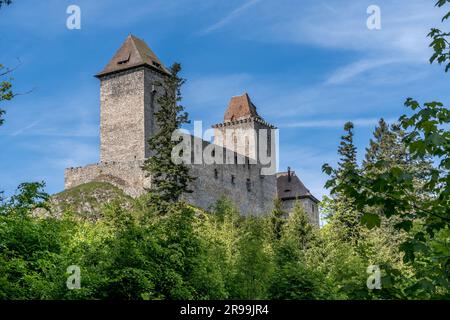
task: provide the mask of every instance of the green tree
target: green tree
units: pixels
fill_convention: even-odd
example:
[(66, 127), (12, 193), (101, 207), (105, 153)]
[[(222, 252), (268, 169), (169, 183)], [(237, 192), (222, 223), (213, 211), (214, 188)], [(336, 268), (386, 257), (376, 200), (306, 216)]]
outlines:
[[(11, 73), (11, 69), (5, 68), (1, 63), (0, 65), (0, 102), (7, 100), (11, 100), (14, 96), (12, 89), (11, 79), (6, 77)], [(0, 108), (0, 126), (4, 123), (4, 119), (3, 117), (6, 111)], [(4, 5), (8, 5), (12, 3), (12, 1), (10, 0), (0, 0), (0, 8)]]
[(284, 236), (287, 237), (295, 243), (295, 246), (301, 250), (306, 250), (311, 243), (314, 237), (313, 227), (309, 221), (309, 220), (302, 203), (300, 201), (296, 201), (285, 226), (284, 232)]
[[(381, 225), (380, 214), (386, 218), (395, 217), (400, 221), (395, 227), (408, 233), (408, 238), (400, 247), (404, 254), (404, 262), (417, 267), (417, 259), (430, 259), (425, 265), (435, 265), (434, 272), (427, 274), (418, 272), (421, 268), (416, 268), (417, 284), (412, 285), (410, 289), (417, 292), (426, 291), (433, 297), (440, 297), (448, 295), (450, 284), (450, 275), (448, 267), (450, 263), (450, 246), (448, 241), (441, 241), (437, 255), (435, 249), (438, 235), (445, 234), (450, 226), (450, 131), (448, 130), (450, 122), (450, 110), (439, 102), (420, 103), (409, 97), (405, 103), (412, 114), (400, 116), (399, 123), (404, 133), (401, 141), (411, 160), (409, 169), (402, 163), (389, 162), (380, 157), (370, 164), (372, 170), (356, 174), (350, 183), (338, 185), (335, 189), (349, 197), (357, 210), (363, 212), (361, 219), (369, 227)], [(449, 60), (447, 34), (433, 28), (429, 35), (432, 39), (431, 46), (435, 52), (430, 61), (443, 63)], [(432, 159), (434, 165), (421, 176), (419, 184), (416, 173), (422, 170), (416, 163), (423, 163), (423, 159)], [(450, 1), (439, 0), (436, 5), (441, 7)], [(337, 180), (333, 177), (328, 185), (335, 187)], [(450, 15), (450, 11), (442, 19), (446, 20)], [(373, 213), (373, 208), (378, 208), (377, 213)]]
[(274, 207), (271, 213), (270, 218), (271, 229), (273, 237), (273, 239), (280, 239), (282, 234), (283, 227), (286, 220), (285, 219), (287, 215), (287, 213), (283, 210), (282, 206), (282, 202), (280, 199), (276, 198), (274, 201)]
[(188, 123), (188, 114), (183, 111), (184, 107), (178, 103), (182, 100), (181, 92), (181, 88), (185, 80), (179, 77), (179, 73), (181, 70), (181, 65), (175, 62), (170, 69), (170, 75), (166, 76), (163, 82), (159, 84), (163, 89), (163, 94), (157, 99), (160, 107), (154, 114), (158, 129), (157, 133), (150, 138), (148, 142), (153, 155), (145, 161), (143, 168), (151, 177), (150, 202), (163, 214), (167, 209), (167, 205), (178, 201), (183, 193), (190, 192), (188, 185), (194, 178), (190, 176), (188, 167), (183, 163), (175, 163), (172, 159), (172, 152), (174, 148), (182, 139), (181, 137), (177, 140), (172, 140), (173, 133), (180, 128), (182, 124)]
[(243, 222), (240, 231), (240, 236), (237, 243), (238, 255), (234, 265), (233, 275), (231, 279), (231, 298), (238, 299), (262, 299), (266, 297), (270, 276), (272, 273), (272, 266), (269, 254), (265, 246), (267, 238), (267, 233), (266, 226), (261, 219), (254, 217), (247, 217)]
[(357, 162), (357, 150), (353, 142), (354, 132), (354, 124), (348, 121), (344, 126), (345, 133), (341, 138), (340, 144), (338, 150), (340, 157), (337, 169), (333, 169), (330, 165), (325, 164), (322, 169), (326, 174), (330, 175), (331, 179), (327, 181), (325, 187), (331, 189), (331, 196), (333, 197), (332, 208), (329, 208), (329, 214), (334, 221), (336, 221), (335, 225), (339, 227), (342, 239), (346, 241), (357, 241), (359, 236), (358, 224), (359, 226), (360, 213), (353, 203), (353, 195), (359, 193), (359, 188), (357, 179), (360, 172)]

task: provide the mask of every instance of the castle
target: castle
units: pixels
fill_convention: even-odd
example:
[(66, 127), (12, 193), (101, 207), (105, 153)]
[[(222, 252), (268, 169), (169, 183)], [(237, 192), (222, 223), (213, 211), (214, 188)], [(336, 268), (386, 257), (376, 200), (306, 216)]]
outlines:
[[(93, 181), (108, 182), (118, 187), (131, 196), (136, 197), (144, 193), (146, 188), (151, 188), (151, 178), (146, 175), (141, 168), (146, 158), (152, 156), (147, 141), (157, 130), (157, 124), (153, 116), (158, 107), (157, 97), (162, 94), (162, 89), (159, 85), (170, 72), (147, 45), (147, 43), (130, 34), (104, 69), (96, 75), (100, 82), (100, 163), (65, 170), (65, 189)], [(214, 125), (214, 139), (212, 143), (193, 136), (189, 137), (194, 145), (200, 145), (202, 149), (212, 148), (213, 155), (219, 151), (221, 157), (231, 151), (237, 161), (221, 163), (194, 162), (189, 164), (190, 174), (197, 178), (191, 184), (192, 193), (186, 193), (183, 198), (194, 205), (206, 209), (225, 196), (234, 203), (242, 214), (260, 215), (269, 213), (273, 206), (274, 199), (278, 197), (287, 213), (291, 210), (295, 201), (302, 201), (312, 224), (319, 224), (318, 201), (308, 190), (293, 171), (265, 174), (261, 174), (268, 166), (253, 160), (253, 155), (258, 154), (261, 136), (258, 132), (274, 130), (274, 126), (266, 122), (258, 113), (247, 93), (231, 98), (222, 123)], [(276, 141), (270, 134), (266, 136), (267, 154), (271, 159), (275, 159)], [(251, 139), (247, 139), (244, 147), (236, 143), (243, 131), (255, 133)]]

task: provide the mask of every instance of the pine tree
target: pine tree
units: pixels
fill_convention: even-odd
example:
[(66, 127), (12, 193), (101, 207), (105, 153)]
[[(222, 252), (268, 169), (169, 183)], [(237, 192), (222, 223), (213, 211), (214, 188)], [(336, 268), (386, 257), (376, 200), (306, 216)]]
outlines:
[(153, 155), (145, 161), (143, 168), (151, 178), (151, 187), (149, 191), (150, 204), (154, 206), (159, 213), (163, 213), (167, 210), (167, 205), (178, 201), (183, 193), (192, 192), (188, 187), (190, 182), (195, 179), (189, 175), (189, 168), (183, 163), (176, 164), (172, 160), (172, 149), (182, 140), (176, 141), (172, 141), (172, 134), (185, 123), (188, 123), (188, 114), (184, 111), (184, 107), (178, 103), (182, 100), (181, 91), (181, 87), (186, 81), (178, 76), (181, 69), (181, 65), (175, 62), (170, 69), (171, 74), (165, 78), (163, 82), (159, 84), (163, 89), (163, 94), (159, 97), (157, 101), (161, 107), (154, 114), (157, 124), (158, 132), (150, 138), (148, 142)]
[(413, 185), (418, 197), (422, 199), (429, 197), (423, 189), (432, 169), (432, 160), (428, 157), (413, 157), (404, 142), (405, 133), (397, 123), (390, 126), (381, 118), (378, 125), (373, 133), (374, 137), (369, 141), (369, 146), (366, 150), (365, 160), (363, 163), (363, 174), (367, 177), (372, 177), (383, 174), (387, 174), (392, 170), (400, 170), (405, 174), (411, 175), (414, 179)]
[(331, 212), (331, 218), (342, 237), (346, 241), (357, 241), (359, 234), (358, 226), (361, 215), (356, 209), (353, 203), (352, 196), (359, 193), (358, 181), (360, 170), (357, 163), (357, 149), (353, 142), (354, 132), (353, 133), (354, 126), (352, 122), (347, 122), (344, 126), (345, 133), (342, 137), (338, 151), (340, 158), (337, 169), (333, 169), (327, 163), (323, 167), (323, 171), (330, 175), (331, 178), (327, 182), (325, 186), (331, 189), (331, 194), (333, 197), (333, 202)]
[(297, 245), (295, 246), (302, 250), (306, 250), (314, 236), (313, 231), (313, 227), (309, 221), (309, 220), (302, 203), (300, 201), (296, 201), (293, 209), (287, 221), (285, 231), (285, 235)]
[(282, 206), (282, 201), (278, 198), (274, 200), (274, 207), (271, 213), (270, 220), (272, 234), (274, 239), (280, 239), (284, 223), (285, 223), (285, 219), (286, 213), (283, 209)]
[[(374, 138), (369, 140), (369, 146), (366, 150), (365, 160), (362, 166), (366, 166), (369, 164), (374, 164), (376, 161), (383, 160), (387, 161), (395, 157), (397, 161), (404, 153), (404, 148), (397, 138), (395, 131), (391, 130), (388, 125), (383, 118), (381, 118), (373, 134)], [(397, 130), (398, 133), (398, 127)]]
[(357, 167), (357, 161), (356, 157), (357, 155), (357, 151), (355, 146), (353, 142), (354, 132), (354, 126), (352, 122), (348, 122), (344, 124), (344, 129), (347, 133), (341, 137), (340, 148), (339, 146), (338, 152), (340, 156), (340, 161), (338, 164), (339, 167), (338, 172), (338, 177), (343, 180), (347, 179), (346, 175), (355, 171)]

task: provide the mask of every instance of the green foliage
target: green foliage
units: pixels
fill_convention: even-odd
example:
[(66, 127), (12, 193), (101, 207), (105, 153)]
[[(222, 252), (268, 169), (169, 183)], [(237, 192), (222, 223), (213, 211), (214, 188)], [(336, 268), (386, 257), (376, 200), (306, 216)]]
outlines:
[[(12, 86), (11, 79), (5, 77), (12, 71), (10, 69), (6, 69), (1, 63), (0, 65), (0, 103), (3, 101), (7, 101), (11, 100), (14, 96), (14, 94), (12, 90)], [(0, 108), (0, 126), (4, 123), (4, 119), (3, 117), (6, 111)], [(0, 2), (0, 6), (1, 8), (1, 4)]]
[[(153, 208), (135, 206), (128, 210), (118, 200), (105, 205), (99, 220), (81, 219), (69, 211), (57, 219), (32, 214), (35, 209), (44, 205), (46, 197), (41, 184), (21, 185), (17, 194), (3, 201), (0, 221), (0, 299), (281, 299), (370, 299), (449, 298), (448, 282), (439, 270), (448, 268), (449, 230), (444, 228), (432, 238), (424, 232), (424, 224), (414, 223), (411, 230), (416, 234), (422, 233), (428, 243), (427, 249), (416, 255), (413, 262), (405, 262), (399, 247), (409, 235), (399, 234), (392, 221), (382, 220), (381, 228), (359, 229), (359, 240), (356, 244), (343, 241), (340, 235), (341, 224), (332, 219), (323, 229), (314, 228), (310, 224), (301, 204), (297, 203), (289, 218), (284, 218), (278, 238), (273, 235), (273, 217), (242, 217), (228, 200), (223, 199), (216, 204), (210, 213), (178, 203), (168, 205), (166, 215), (161, 215)], [(382, 290), (370, 290), (366, 287), (367, 267), (371, 264), (379, 265), (382, 270)], [(66, 288), (67, 266), (78, 265), (81, 270), (81, 288), (70, 290)]]
[[(432, 40), (430, 46), (434, 52), (430, 59), (430, 63), (436, 62), (440, 64), (446, 64), (445, 69), (446, 73), (450, 68), (450, 46), (449, 41), (450, 33), (441, 30), (437, 28), (432, 28), (428, 35)], [(435, 3), (437, 7), (442, 7), (450, 2), (447, 0), (439, 0)], [(450, 17), (450, 12), (447, 12), (442, 19), (441, 23), (445, 21)]]
[(283, 210), (282, 205), (282, 201), (279, 199), (275, 199), (274, 202), (274, 207), (271, 213), (270, 219), (271, 229), (273, 239), (280, 239), (285, 221), (285, 216), (287, 216), (287, 213)]
[(167, 210), (166, 206), (177, 201), (183, 193), (190, 192), (188, 185), (194, 178), (189, 175), (189, 168), (183, 163), (175, 163), (172, 159), (172, 151), (181, 140), (172, 139), (173, 134), (180, 128), (182, 124), (188, 123), (188, 114), (184, 111), (184, 107), (178, 103), (182, 100), (181, 92), (181, 88), (185, 80), (179, 77), (179, 73), (181, 70), (181, 65), (175, 62), (170, 69), (170, 75), (166, 76), (163, 82), (158, 84), (163, 88), (163, 93), (157, 100), (160, 107), (154, 114), (158, 128), (157, 133), (152, 136), (148, 142), (153, 155), (144, 162), (143, 169), (151, 176), (152, 182), (152, 186), (150, 192), (150, 201), (162, 214)]

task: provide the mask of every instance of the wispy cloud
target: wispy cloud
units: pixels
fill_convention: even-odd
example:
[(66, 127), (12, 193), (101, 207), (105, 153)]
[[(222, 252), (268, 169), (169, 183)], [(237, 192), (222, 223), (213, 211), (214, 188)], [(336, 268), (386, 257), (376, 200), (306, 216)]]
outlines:
[(398, 62), (398, 60), (392, 59), (365, 59), (357, 61), (334, 71), (329, 77), (326, 81), (327, 84), (340, 84), (351, 80), (359, 75), (363, 74), (371, 70), (388, 65), (393, 63)]
[(12, 136), (17, 136), (22, 134), (28, 130), (34, 128), (35, 126), (41, 122), (41, 120), (37, 120), (35, 121), (34, 121), (28, 125), (15, 131), (10, 134)]
[(204, 30), (199, 33), (201, 35), (205, 35), (210, 33), (221, 28), (236, 18), (249, 8), (255, 5), (262, 0), (250, 0), (245, 3), (232, 11), (227, 15), (215, 23), (211, 25)]

